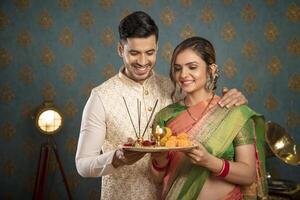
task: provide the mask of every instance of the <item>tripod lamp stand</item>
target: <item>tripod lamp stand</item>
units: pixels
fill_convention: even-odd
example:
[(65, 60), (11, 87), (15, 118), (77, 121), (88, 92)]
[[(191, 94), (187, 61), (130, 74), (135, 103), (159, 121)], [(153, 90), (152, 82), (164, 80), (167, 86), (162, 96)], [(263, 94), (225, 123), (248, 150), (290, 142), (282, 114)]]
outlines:
[(53, 151), (55, 155), (56, 163), (58, 164), (60, 172), (63, 178), (63, 182), (68, 195), (68, 199), (71, 200), (72, 197), (66, 176), (58, 153), (58, 149), (52, 139), (53, 135), (57, 134), (61, 129), (63, 125), (63, 116), (61, 112), (50, 102), (45, 102), (38, 110), (34, 117), (35, 122), (35, 126), (36, 126), (40, 133), (47, 136), (47, 142), (41, 145), (40, 154), (35, 184), (33, 200), (39, 200), (44, 199), (44, 193), (46, 185), (48, 172), (49, 160), (51, 151)]

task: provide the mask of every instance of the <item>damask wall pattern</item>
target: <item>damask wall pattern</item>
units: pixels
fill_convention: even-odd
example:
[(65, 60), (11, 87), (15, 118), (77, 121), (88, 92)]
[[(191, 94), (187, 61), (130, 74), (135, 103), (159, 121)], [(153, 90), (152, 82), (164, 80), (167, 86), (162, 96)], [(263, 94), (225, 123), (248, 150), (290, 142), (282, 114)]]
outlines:
[[(222, 72), (219, 88), (226, 86), (230, 88), (235, 87), (242, 91), (249, 100), (249, 105), (259, 112), (265, 115), (266, 119), (279, 122), (300, 145), (300, 108), (299, 104), (300, 90), (300, 0), (240, 0), (161, 0), (91, 0), (87, 1), (79, 0), (1, 0), (0, 5), (0, 140), (1, 151), (0, 174), (0, 199), (30, 199), (32, 196), (37, 168), (40, 145), (47, 139), (39, 134), (34, 125), (32, 117), (36, 109), (45, 101), (53, 101), (56, 106), (61, 109), (65, 117), (64, 128), (54, 138), (58, 147), (74, 199), (99, 199), (100, 191), (100, 179), (82, 178), (77, 174), (74, 161), (82, 111), (91, 89), (117, 73), (122, 63), (116, 52), (116, 45), (118, 41), (117, 27), (120, 20), (130, 12), (138, 10), (146, 11), (154, 18), (160, 28), (159, 51), (156, 71), (168, 75), (170, 57), (173, 49), (181, 40), (194, 35), (200, 35), (210, 40), (215, 46), (217, 53), (217, 62)], [(46, 192), (49, 199), (66, 199), (66, 193), (55, 161), (51, 155), (51, 160)], [(268, 160), (268, 170), (278, 178), (283, 178), (300, 182), (299, 167), (289, 166), (274, 158)]]

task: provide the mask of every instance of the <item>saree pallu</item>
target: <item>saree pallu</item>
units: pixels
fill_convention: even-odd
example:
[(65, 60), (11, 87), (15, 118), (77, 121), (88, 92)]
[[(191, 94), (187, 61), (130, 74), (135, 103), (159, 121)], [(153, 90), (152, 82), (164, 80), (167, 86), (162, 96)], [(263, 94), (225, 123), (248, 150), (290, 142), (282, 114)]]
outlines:
[[(244, 199), (267, 199), (267, 186), (265, 176), (264, 132), (265, 124), (263, 116), (255, 112), (245, 105), (230, 109), (222, 108), (215, 104), (198, 122), (185, 129), (189, 135), (190, 138), (198, 141), (206, 148), (208, 152), (217, 157), (223, 158), (226, 151), (232, 143), (234, 139), (247, 121), (251, 118), (254, 122), (254, 134), (257, 160), (256, 169), (257, 178), (255, 183), (248, 187), (240, 187), (243, 193)], [(180, 152), (172, 152), (173, 158), (163, 181), (162, 199), (179, 200), (196, 200), (199, 195), (206, 180), (210, 173), (206, 168), (194, 165), (188, 161), (185, 155)], [(162, 110), (157, 116), (155, 122), (161, 126), (168, 126), (175, 132), (180, 133), (181, 131), (176, 130), (176, 120), (187, 113), (181, 104), (175, 103)]]

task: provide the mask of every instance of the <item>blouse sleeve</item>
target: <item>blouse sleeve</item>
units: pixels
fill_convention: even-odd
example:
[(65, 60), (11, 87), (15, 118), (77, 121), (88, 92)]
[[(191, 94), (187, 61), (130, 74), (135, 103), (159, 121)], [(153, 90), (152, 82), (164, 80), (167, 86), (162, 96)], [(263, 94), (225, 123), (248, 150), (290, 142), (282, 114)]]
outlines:
[(254, 142), (254, 130), (255, 132), (254, 125), (254, 121), (251, 119), (249, 119), (244, 125), (240, 131), (235, 138), (233, 142), (233, 145), (236, 146), (248, 144), (253, 144)]

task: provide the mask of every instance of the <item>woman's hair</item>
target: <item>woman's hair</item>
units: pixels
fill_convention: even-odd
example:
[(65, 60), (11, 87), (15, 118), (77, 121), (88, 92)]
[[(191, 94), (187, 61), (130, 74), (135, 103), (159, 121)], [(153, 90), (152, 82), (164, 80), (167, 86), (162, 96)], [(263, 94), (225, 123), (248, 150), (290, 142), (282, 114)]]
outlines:
[(129, 38), (144, 38), (148, 37), (152, 35), (155, 35), (156, 39), (157, 42), (158, 40), (158, 35), (159, 33), (158, 28), (153, 19), (146, 13), (141, 11), (136, 11), (138, 12), (134, 12), (122, 19), (119, 25), (119, 33), (120, 41), (126, 41), (128, 37)]
[(207, 40), (201, 37), (196, 36), (186, 39), (176, 46), (176, 47), (173, 52), (171, 60), (171, 65), (169, 75), (174, 85), (174, 89), (171, 95), (171, 96), (174, 101), (174, 96), (176, 92), (176, 83), (174, 75), (175, 75), (174, 66), (177, 56), (182, 52), (187, 49), (191, 49), (192, 50), (206, 63), (208, 72), (210, 70), (209, 66), (216, 63), (216, 59), (215, 52), (213, 45)]

